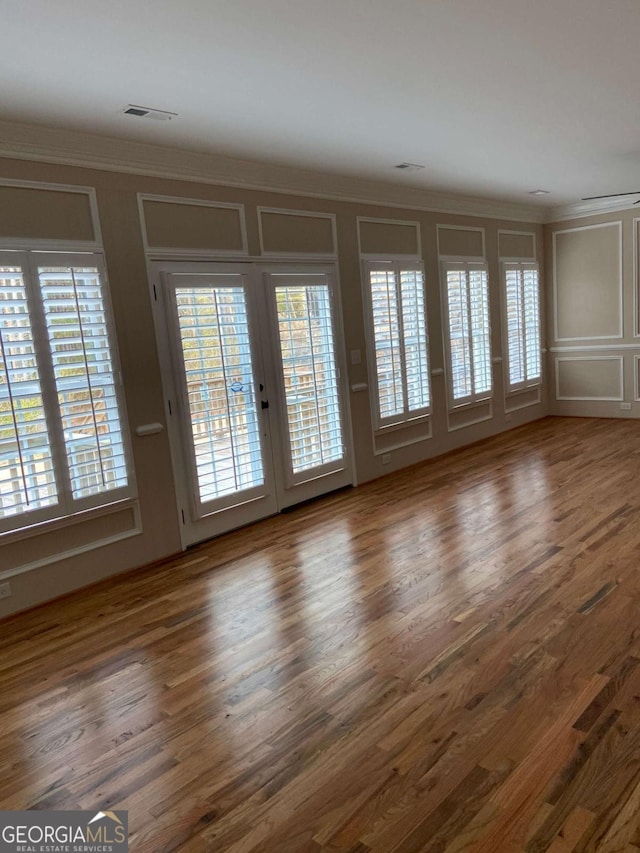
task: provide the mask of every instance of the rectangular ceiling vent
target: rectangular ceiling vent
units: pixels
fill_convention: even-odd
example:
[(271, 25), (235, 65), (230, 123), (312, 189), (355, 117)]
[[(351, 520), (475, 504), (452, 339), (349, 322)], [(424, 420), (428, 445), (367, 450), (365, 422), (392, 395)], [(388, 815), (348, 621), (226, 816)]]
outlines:
[(394, 166), (396, 167), (394, 168), (409, 171), (418, 171), (424, 169), (425, 167), (424, 165), (407, 162), (403, 162)]
[(167, 121), (178, 115), (177, 113), (136, 105), (130, 104), (122, 111), (126, 115), (130, 115), (142, 118), (148, 118), (160, 121)]

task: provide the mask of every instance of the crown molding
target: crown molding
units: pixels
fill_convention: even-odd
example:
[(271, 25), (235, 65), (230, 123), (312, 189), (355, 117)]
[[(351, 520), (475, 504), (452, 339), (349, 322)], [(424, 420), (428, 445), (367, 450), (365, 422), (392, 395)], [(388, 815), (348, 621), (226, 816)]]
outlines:
[(98, 135), (41, 126), (0, 121), (0, 156), (187, 181), (340, 201), (380, 205), (423, 211), (536, 223), (548, 221), (547, 208), (486, 198), (430, 191), (379, 181), (372, 181), (293, 168)]
[[(550, 223), (608, 213), (634, 209), (633, 201), (613, 198), (578, 202), (549, 208), (546, 210), (547, 215), (546, 222)], [(631, 200), (635, 196), (630, 196)]]

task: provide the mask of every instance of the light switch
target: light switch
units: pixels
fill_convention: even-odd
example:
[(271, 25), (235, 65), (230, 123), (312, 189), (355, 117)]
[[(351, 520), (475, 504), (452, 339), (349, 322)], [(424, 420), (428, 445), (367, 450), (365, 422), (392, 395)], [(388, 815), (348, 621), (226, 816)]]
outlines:
[(352, 365), (357, 365), (361, 364), (361, 352), (358, 348), (350, 351), (350, 359)]

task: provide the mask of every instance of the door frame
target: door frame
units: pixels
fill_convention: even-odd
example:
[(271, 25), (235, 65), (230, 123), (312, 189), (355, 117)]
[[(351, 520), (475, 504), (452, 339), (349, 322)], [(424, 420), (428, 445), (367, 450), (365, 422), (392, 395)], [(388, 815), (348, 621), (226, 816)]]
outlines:
[[(300, 260), (275, 262), (271, 261), (256, 263), (257, 271), (262, 278), (261, 296), (266, 302), (267, 321), (261, 332), (277, 340), (279, 335), (275, 306), (270, 299), (270, 292), (265, 279), (270, 274), (328, 275), (330, 280), (331, 316), (334, 334), (333, 346), (338, 374), (338, 390), (341, 407), (341, 423), (344, 453), (342, 471), (347, 482), (335, 487), (339, 488), (355, 484), (354, 447), (351, 423), (349, 387), (341, 303), (341, 295), (337, 264), (331, 262), (305, 261)], [(285, 460), (288, 455), (289, 440), (286, 423), (284, 423), (286, 406), (278, 367), (280, 363), (280, 353), (271, 349), (270, 354), (270, 363), (267, 367), (270, 383), (270, 394), (276, 399), (280, 428), (272, 431), (275, 460), (275, 469), (279, 501), (279, 511), (318, 496), (316, 484), (324, 478), (335, 476), (335, 471), (327, 471), (289, 484), (284, 471), (278, 464), (278, 460)], [(335, 490), (330, 488), (325, 494)], [(289, 499), (288, 495), (294, 495), (293, 499)]]
[[(177, 375), (176, 346), (175, 309), (169, 298), (169, 292), (164, 283), (164, 274), (247, 274), (250, 278), (254, 273), (250, 264), (211, 261), (202, 263), (162, 261), (153, 265), (154, 277), (154, 315), (158, 355), (160, 362), (166, 419), (172, 464), (176, 505), (182, 549), (210, 537), (199, 537), (200, 520), (208, 519), (213, 528), (210, 536), (215, 536), (277, 513), (276, 489), (271, 452), (269, 418), (258, 408), (265, 479), (265, 493), (213, 511), (198, 518), (192, 517), (190, 510), (194, 508), (194, 499), (189, 473), (191, 453), (183, 424), (186, 423), (181, 378)], [(254, 321), (261, 306), (255, 304), (250, 285), (247, 289), (247, 313), (250, 332), (258, 341), (259, 331)], [(255, 380), (259, 383), (263, 374), (261, 346), (257, 346), (252, 358)], [(258, 509), (259, 501), (263, 506)]]
[[(270, 364), (263, 366), (264, 348), (276, 328), (273, 307), (268, 303), (265, 273), (324, 273), (330, 275), (333, 298), (331, 307), (334, 330), (334, 350), (338, 369), (344, 451), (344, 469), (348, 484), (356, 486), (354, 447), (339, 270), (337, 262), (295, 258), (269, 259), (258, 257), (193, 259), (183, 258), (149, 257), (147, 262), (156, 342), (163, 392), (166, 423), (170, 449), (178, 525), (183, 550), (199, 541), (189, 535), (197, 521), (191, 521), (188, 511), (191, 492), (185, 464), (184, 437), (177, 406), (179, 388), (172, 356), (171, 323), (171, 306), (167, 304), (167, 294), (162, 280), (165, 273), (244, 273), (261, 278), (256, 294), (249, 294), (248, 307), (250, 329), (256, 340), (255, 369), (258, 382), (260, 370), (267, 380), (267, 387), (280, 417), (282, 401), (276, 366), (278, 355), (270, 345)], [(214, 537), (278, 513), (282, 510), (318, 496), (312, 484), (325, 476), (309, 479), (310, 488), (305, 490), (303, 482), (296, 487), (296, 500), (287, 501), (284, 471), (279, 469), (277, 460), (283, 458), (284, 446), (279, 433), (287, 430), (286, 423), (271, 431), (268, 418), (263, 416), (261, 425), (267, 437), (263, 445), (265, 468), (269, 467), (273, 476), (273, 489), (268, 498), (274, 504), (259, 518), (249, 518), (255, 499), (214, 513), (220, 516), (220, 529), (212, 533)], [(266, 323), (256, 324), (253, 317), (255, 310), (266, 312)]]

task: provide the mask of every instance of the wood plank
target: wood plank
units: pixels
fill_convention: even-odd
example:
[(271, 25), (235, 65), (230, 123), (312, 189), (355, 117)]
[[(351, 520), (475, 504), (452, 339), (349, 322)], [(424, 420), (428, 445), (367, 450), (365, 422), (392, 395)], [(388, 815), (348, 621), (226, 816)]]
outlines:
[(415, 851), (498, 853), (640, 852), (640, 459), (636, 421), (549, 418), (198, 546), (178, 557), (96, 586), (0, 623), (0, 808), (128, 808), (132, 851), (200, 853), (323, 853), (409, 853)]

